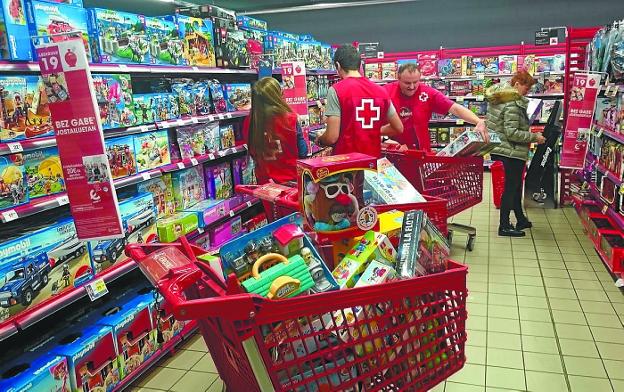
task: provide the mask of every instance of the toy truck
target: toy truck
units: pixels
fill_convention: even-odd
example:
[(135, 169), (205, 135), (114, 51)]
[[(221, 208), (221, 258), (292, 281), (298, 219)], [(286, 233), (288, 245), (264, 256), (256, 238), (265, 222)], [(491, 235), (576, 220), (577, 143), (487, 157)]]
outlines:
[(22, 259), (22, 263), (14, 268), (7, 271), (4, 275), (0, 292), (0, 306), (7, 308), (19, 304), (26, 306), (30, 305), (35, 297), (43, 287), (47, 285), (51, 268), (47, 255), (44, 251), (34, 256), (27, 256)]
[(49, 260), (50, 266), (52, 268), (65, 262), (70, 259), (78, 257), (82, 255), (86, 252), (86, 242), (81, 241), (74, 235), (64, 242), (57, 247), (47, 252)]
[(93, 261), (100, 264), (109, 261), (112, 265), (119, 257), (123, 252), (125, 246), (127, 242), (127, 237), (109, 240), (98, 241), (96, 246), (92, 249), (92, 253)]

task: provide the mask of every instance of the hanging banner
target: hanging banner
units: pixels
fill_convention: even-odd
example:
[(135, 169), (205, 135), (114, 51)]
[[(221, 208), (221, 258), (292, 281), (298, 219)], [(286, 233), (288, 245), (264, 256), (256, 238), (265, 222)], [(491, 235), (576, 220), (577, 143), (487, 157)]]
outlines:
[(54, 129), (71, 209), (79, 239), (86, 240), (119, 238), (125, 236), (119, 212), (117, 198), (105, 149), (103, 134), (93, 87), (92, 78), (82, 40), (68, 40), (39, 45), (36, 52), (48, 99), (52, 122)]
[(582, 169), (585, 161), (595, 105), (600, 86), (601, 75), (597, 74), (575, 73), (573, 83), (570, 93), (570, 97), (565, 130), (563, 136), (563, 145), (559, 167), (571, 169)]
[(305, 63), (297, 61), (295, 62), (288, 62), (282, 63), (282, 81), (283, 95), (286, 102), (293, 110), (298, 115), (301, 126), (305, 127), (309, 125), (307, 90), (306, 72)]

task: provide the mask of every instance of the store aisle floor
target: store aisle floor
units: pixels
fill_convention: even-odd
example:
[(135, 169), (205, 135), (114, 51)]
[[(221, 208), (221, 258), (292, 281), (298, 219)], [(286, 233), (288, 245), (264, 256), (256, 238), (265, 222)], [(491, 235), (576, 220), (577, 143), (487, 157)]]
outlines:
[[(571, 208), (552, 210), (531, 209), (527, 212), (535, 227), (522, 239), (499, 238), (497, 234), (498, 214), (491, 201), (489, 178), (485, 178), (484, 202), (456, 217), (455, 221), (472, 225), (479, 229), (474, 252), (465, 252), (463, 235), (456, 234), (452, 257), (469, 265), (468, 330), (467, 362), (464, 369), (436, 388), (435, 392), (533, 391), (612, 392), (624, 391), (624, 294), (614, 286), (614, 281), (596, 254), (591, 243), (584, 233), (575, 211)], [(160, 363), (158, 368), (137, 382), (135, 391), (221, 391), (222, 385), (201, 337), (192, 338), (175, 356)]]

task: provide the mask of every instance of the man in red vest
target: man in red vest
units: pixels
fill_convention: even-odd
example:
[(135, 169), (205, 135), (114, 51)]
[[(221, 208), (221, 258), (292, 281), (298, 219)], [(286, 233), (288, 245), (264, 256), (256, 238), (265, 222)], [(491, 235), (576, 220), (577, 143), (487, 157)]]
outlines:
[(326, 131), (316, 140), (320, 144), (334, 147), (333, 154), (340, 154), (359, 152), (376, 157), (381, 157), (381, 136), (395, 136), (403, 132), (403, 125), (386, 91), (360, 74), (361, 58), (357, 50), (353, 46), (343, 45), (337, 49), (333, 58), (338, 74), (342, 80), (329, 88), (325, 113), (326, 119)]
[(414, 63), (407, 63), (400, 66), (398, 72), (398, 81), (384, 86), (398, 112), (404, 127), (404, 133), (390, 138), (411, 149), (430, 150), (429, 122), (433, 112), (443, 115), (450, 113), (468, 123), (475, 125), (475, 130), (481, 133), (486, 141), (490, 141), (485, 122), (467, 108), (452, 101), (441, 92), (420, 82), (421, 74), (419, 67)]

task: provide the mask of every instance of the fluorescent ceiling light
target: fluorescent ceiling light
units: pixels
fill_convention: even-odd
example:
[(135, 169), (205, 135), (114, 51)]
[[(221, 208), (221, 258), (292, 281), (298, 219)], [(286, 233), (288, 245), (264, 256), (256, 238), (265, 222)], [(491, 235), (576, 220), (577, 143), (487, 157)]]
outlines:
[(269, 14), (278, 13), (299, 12), (312, 11), (348, 7), (354, 7), (374, 5), (384, 5), (398, 3), (416, 2), (422, 0), (363, 0), (365, 1), (347, 2), (320, 3), (308, 5), (288, 7), (277, 8), (253, 11), (245, 12), (238, 12), (242, 15), (248, 15)]

